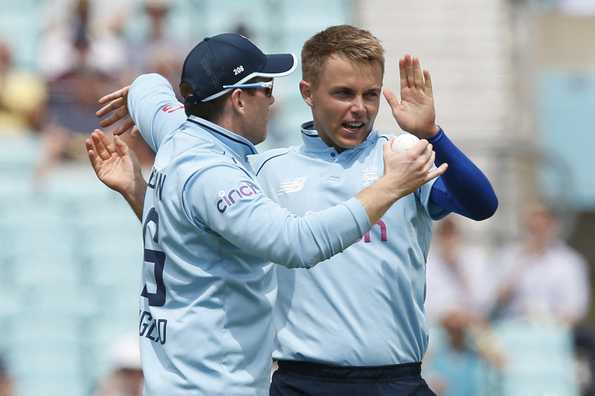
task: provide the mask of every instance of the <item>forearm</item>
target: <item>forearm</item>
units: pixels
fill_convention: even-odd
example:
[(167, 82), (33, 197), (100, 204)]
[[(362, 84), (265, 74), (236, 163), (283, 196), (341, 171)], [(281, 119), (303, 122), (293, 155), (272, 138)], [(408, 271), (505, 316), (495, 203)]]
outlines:
[(370, 224), (374, 224), (379, 221), (386, 211), (396, 202), (399, 197), (398, 193), (395, 192), (395, 188), (388, 188), (389, 181), (384, 177), (358, 193), (356, 197), (367, 212)]
[(127, 191), (122, 191), (121, 194), (127, 202), (131, 208), (138, 219), (142, 222), (142, 217), (144, 206), (144, 199), (147, 186), (145, 181), (141, 174), (135, 178), (135, 181), (133, 187)]
[[(182, 193), (182, 205), (189, 221), (193, 222), (199, 229), (207, 229), (217, 234), (242, 251), (269, 261), (289, 267), (310, 267), (335, 255), (361, 239), (371, 226), (365, 209), (360, 202), (354, 198), (318, 212), (296, 216), (264, 195), (261, 188), (244, 169), (238, 167), (234, 164), (220, 164), (208, 168), (203, 167), (184, 182), (184, 189)], [(233, 191), (242, 194), (242, 199), (230, 200), (220, 191)]]
[(458, 213), (475, 220), (483, 220), (492, 216), (497, 209), (498, 201), (495, 193), (488, 179), (478, 167), (460, 150), (450, 140), (441, 129), (438, 134), (430, 140), (436, 154), (435, 165), (439, 166), (445, 162), (449, 164), (449, 168), (433, 186), (430, 198), (433, 203), (445, 209)]

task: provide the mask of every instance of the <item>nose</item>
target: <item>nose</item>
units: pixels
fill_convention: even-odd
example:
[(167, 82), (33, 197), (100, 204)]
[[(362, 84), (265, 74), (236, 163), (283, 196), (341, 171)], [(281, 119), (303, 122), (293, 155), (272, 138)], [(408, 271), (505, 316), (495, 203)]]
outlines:
[(363, 113), (365, 110), (364, 102), (362, 97), (358, 96), (353, 99), (351, 106), (351, 111), (355, 113)]
[(272, 95), (269, 97), (270, 101), (269, 106), (273, 104), (274, 104), (275, 100), (275, 97), (276, 96)]

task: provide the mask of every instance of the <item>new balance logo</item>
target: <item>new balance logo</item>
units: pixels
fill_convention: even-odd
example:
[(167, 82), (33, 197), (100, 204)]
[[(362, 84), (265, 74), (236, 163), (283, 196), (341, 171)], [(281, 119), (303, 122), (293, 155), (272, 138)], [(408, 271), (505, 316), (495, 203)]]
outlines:
[(371, 184), (376, 180), (379, 178), (377, 172), (377, 168), (373, 167), (368, 167), (363, 170), (362, 174), (363, 184), (365, 186), (367, 186)]
[(281, 194), (285, 194), (297, 192), (303, 189), (306, 179), (306, 177), (300, 177), (293, 180), (282, 182), (279, 188), (278, 193)]
[(243, 65), (241, 65), (233, 69), (234, 76), (236, 76), (243, 72), (244, 72), (245, 69), (244, 69)]

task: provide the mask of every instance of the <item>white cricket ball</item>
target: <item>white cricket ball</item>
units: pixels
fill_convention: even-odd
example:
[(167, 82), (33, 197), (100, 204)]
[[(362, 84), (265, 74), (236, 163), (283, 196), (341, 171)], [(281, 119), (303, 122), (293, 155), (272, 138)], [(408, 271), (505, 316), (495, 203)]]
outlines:
[(399, 135), (393, 140), (391, 148), (395, 151), (400, 152), (407, 151), (416, 144), (420, 139), (413, 135), (409, 133), (404, 133)]

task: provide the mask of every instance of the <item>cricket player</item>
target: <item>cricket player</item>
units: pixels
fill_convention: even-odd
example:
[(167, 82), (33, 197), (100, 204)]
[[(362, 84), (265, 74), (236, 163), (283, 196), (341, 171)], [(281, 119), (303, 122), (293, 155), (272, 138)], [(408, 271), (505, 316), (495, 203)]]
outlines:
[[(436, 153), (436, 166), (448, 161), (449, 171), (396, 203), (360, 242), (327, 261), (332, 265), (320, 266), (309, 272), (277, 270), (279, 292), (274, 319), (276, 337), (273, 357), (278, 361), (279, 368), (274, 374), (270, 394), (274, 396), (314, 395), (318, 396), (335, 395), (382, 396), (389, 395), (434, 395), (420, 375), (420, 364), (429, 342), (424, 312), (426, 290), (425, 265), (431, 238), (432, 221), (452, 212), (477, 220), (489, 218), (497, 209), (497, 198), (487, 178), (450, 140), (436, 122), (430, 73), (422, 71), (418, 59), (406, 55), (400, 62), (401, 102), (387, 89), (385, 96), (401, 129), (430, 142)], [(382, 150), (389, 138), (372, 128), (378, 111), (384, 68), (383, 48), (377, 39), (367, 31), (350, 26), (335, 26), (316, 34), (305, 43), (302, 50), (302, 79), (300, 89), (303, 99), (311, 109), (313, 120), (302, 125), (302, 145), (261, 154), (254, 158), (254, 169), (268, 196), (297, 214), (329, 207), (383, 175)]]
[[(384, 149), (384, 172), (377, 182), (329, 208), (297, 217), (265, 196), (248, 163), (247, 156), (256, 153), (254, 146), (265, 138), (269, 107), (273, 103), (272, 78), (289, 74), (295, 66), (292, 54), (265, 55), (246, 38), (232, 33), (206, 38), (190, 52), (184, 63), (181, 86), (187, 120), (168, 82), (157, 75), (145, 75), (136, 79), (126, 94), (126, 106), (122, 107), (123, 96), (108, 104), (109, 111), (125, 108), (157, 154), (143, 201), (139, 200), (141, 188), (125, 195), (138, 214), (142, 207), (143, 235), (145, 242), (139, 329), (146, 395), (263, 395), (268, 393), (272, 346), (272, 309), (276, 295), (276, 280), (270, 261), (289, 267), (310, 267), (342, 251), (361, 238), (392, 204), (445, 172), (446, 165), (433, 169), (434, 153), (427, 141), (420, 141), (410, 152), (400, 153)], [(116, 139), (115, 145), (108, 144), (99, 130), (87, 142), (90, 159), (100, 179), (113, 188), (123, 187), (117, 172), (109, 172), (128, 162), (125, 145)], [(138, 181), (138, 173), (131, 172), (125, 174)]]

